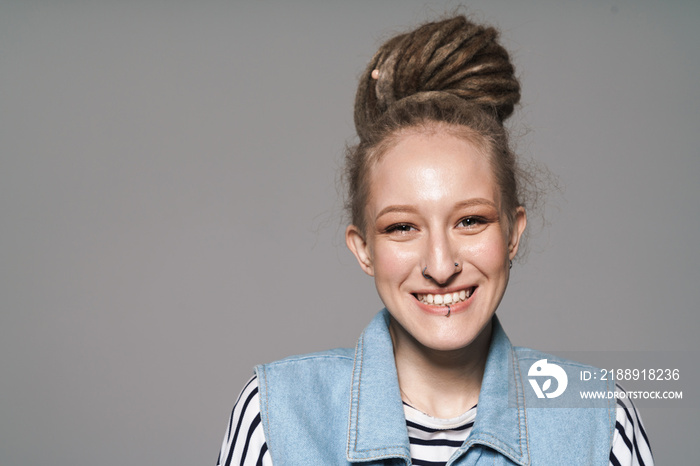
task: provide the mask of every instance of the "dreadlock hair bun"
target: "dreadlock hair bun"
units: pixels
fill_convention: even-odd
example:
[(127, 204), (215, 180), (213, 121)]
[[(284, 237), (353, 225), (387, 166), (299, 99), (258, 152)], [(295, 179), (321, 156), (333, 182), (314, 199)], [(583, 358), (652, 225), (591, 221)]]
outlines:
[(504, 124), (520, 99), (520, 86), (506, 50), (497, 42), (498, 32), (494, 27), (474, 24), (461, 15), (446, 20), (427, 23), (410, 32), (393, 37), (380, 47), (360, 79), (355, 101), (354, 117), (359, 142), (346, 150), (343, 178), (347, 187), (345, 207), (351, 222), (365, 235), (368, 224), (366, 208), (370, 196), (371, 174), (374, 166), (404, 135), (446, 133), (468, 141), (478, 147), (489, 160), (500, 195), (500, 209), (510, 228), (513, 224), (519, 207), (530, 208), (537, 196), (536, 190), (530, 195), (533, 176), (521, 167), (515, 153), (511, 150), (508, 131)]
[[(427, 23), (412, 31), (394, 37), (381, 46), (370, 62), (361, 78), (356, 96), (354, 116), (357, 133), (362, 142), (371, 132), (371, 128), (392, 105), (405, 98), (440, 100), (440, 93), (456, 96), (493, 114), (501, 123), (511, 115), (520, 98), (520, 86), (506, 50), (497, 42), (498, 31), (492, 27), (474, 24), (461, 15), (446, 20)], [(429, 95), (420, 96), (423, 92)]]

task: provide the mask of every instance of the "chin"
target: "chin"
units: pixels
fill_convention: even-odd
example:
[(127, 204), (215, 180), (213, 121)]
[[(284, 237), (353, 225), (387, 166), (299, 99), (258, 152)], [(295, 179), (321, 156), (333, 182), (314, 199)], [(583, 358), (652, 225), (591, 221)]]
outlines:
[(447, 352), (464, 350), (470, 347), (478, 339), (478, 335), (476, 335), (472, 338), (466, 338), (463, 336), (453, 338), (437, 339), (432, 339), (426, 342), (425, 346), (433, 350)]
[[(490, 319), (487, 319), (484, 324), (476, 328), (470, 321), (467, 326), (454, 325), (456, 320), (453, 316), (445, 317), (445, 323), (431, 329), (427, 327), (422, 328), (420, 333), (412, 335), (414, 339), (423, 346), (429, 349), (436, 351), (450, 352), (464, 350), (479, 342), (484, 338), (490, 338)], [(448, 323), (449, 318), (454, 320)], [(430, 330), (429, 334), (425, 333)]]

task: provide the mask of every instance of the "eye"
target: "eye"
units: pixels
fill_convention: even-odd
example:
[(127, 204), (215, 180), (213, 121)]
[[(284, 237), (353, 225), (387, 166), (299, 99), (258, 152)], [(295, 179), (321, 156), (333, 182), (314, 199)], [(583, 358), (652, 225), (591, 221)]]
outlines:
[(394, 224), (389, 226), (385, 229), (385, 233), (405, 234), (415, 230), (415, 228), (409, 224), (399, 223), (401, 224)]
[(466, 217), (460, 220), (457, 226), (463, 228), (470, 229), (474, 229), (478, 228), (486, 223), (484, 219), (480, 217), (470, 216), (471, 217)]

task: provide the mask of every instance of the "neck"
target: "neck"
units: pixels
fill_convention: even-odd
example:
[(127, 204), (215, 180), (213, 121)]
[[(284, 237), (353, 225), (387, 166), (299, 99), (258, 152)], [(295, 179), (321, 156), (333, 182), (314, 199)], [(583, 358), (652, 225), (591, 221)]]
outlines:
[(449, 351), (434, 350), (423, 345), (404, 330), (392, 317), (390, 327), (393, 344), (399, 384), (404, 401), (419, 410), (434, 417), (447, 419), (461, 415), (477, 403), (491, 339), (492, 323), (488, 323), (472, 343), (466, 347)]

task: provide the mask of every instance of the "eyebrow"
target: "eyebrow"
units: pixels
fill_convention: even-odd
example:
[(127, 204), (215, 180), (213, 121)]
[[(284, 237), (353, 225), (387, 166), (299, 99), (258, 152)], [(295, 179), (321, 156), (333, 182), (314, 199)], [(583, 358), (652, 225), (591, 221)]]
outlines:
[[(455, 204), (455, 209), (486, 205), (496, 209), (498, 208), (494, 202), (484, 198), (474, 198), (468, 200), (462, 201)], [(375, 221), (386, 214), (394, 212), (405, 213), (416, 213), (416, 208), (410, 205), (392, 205), (386, 207), (379, 212), (375, 219)]]
[(475, 198), (471, 199), (457, 203), (455, 206), (457, 208), (472, 207), (474, 206), (487, 205), (497, 210), (497, 205), (493, 201), (483, 198)]
[(409, 205), (391, 205), (381, 210), (376, 217), (375, 221), (384, 215), (390, 213), (394, 212), (407, 213), (415, 213), (416, 209)]

